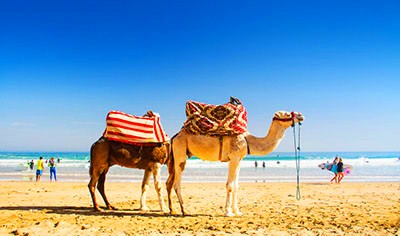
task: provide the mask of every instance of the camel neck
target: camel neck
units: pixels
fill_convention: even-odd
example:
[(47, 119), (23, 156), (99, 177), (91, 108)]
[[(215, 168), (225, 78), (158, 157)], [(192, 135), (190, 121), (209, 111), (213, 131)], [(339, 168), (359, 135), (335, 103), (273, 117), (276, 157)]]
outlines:
[(279, 144), (284, 136), (285, 132), (286, 129), (279, 124), (279, 122), (273, 121), (272, 121), (271, 125), (266, 137), (256, 137), (252, 135), (248, 135), (246, 138), (249, 146), (251, 156), (252, 155), (258, 155), (256, 156), (266, 155), (273, 151)]

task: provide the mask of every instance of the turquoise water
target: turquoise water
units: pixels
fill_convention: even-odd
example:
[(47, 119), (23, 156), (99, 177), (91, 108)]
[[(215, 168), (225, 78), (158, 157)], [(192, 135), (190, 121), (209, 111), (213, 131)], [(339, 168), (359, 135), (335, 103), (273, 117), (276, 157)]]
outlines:
[[(400, 182), (400, 152), (303, 152), (299, 154), (301, 158), (300, 165), (300, 180), (303, 182), (327, 182), (333, 175), (331, 172), (317, 168), (319, 164), (332, 161), (337, 154), (342, 157), (345, 164), (349, 164), (353, 166), (353, 170), (350, 175), (346, 176), (344, 181), (357, 182), (364, 182), (391, 181)], [(27, 162), (31, 160), (36, 161), (41, 156), (46, 160), (52, 157), (61, 160), (57, 167), (58, 177), (59, 181), (89, 181), (88, 169), (90, 156), (88, 152), (0, 152), (0, 180), (34, 181), (34, 172), (28, 168)], [(240, 181), (245, 182), (295, 182), (297, 174), (294, 153), (275, 152), (269, 155), (260, 157), (248, 156), (241, 162)], [(206, 162), (194, 157), (188, 159), (183, 177), (183, 181), (194, 182), (225, 182), (227, 177), (228, 169), (227, 163), (213, 162)], [(114, 166), (110, 170), (107, 176), (107, 181), (120, 181), (137, 182), (141, 181), (143, 174), (143, 170), (131, 169)], [(167, 179), (168, 175), (166, 166), (163, 166), (161, 172), (163, 182)], [(49, 172), (45, 171), (43, 179), (47, 179)], [(263, 162), (265, 163), (265, 168), (261, 167)], [(254, 167), (256, 161), (259, 167)]]

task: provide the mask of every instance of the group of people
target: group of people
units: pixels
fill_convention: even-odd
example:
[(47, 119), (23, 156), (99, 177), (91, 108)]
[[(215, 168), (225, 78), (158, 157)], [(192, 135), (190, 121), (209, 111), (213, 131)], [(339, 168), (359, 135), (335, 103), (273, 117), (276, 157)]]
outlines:
[[(56, 172), (56, 163), (53, 156), (52, 158), (51, 156), (50, 160), (46, 161), (50, 170), (50, 182), (52, 182), (54, 176), (54, 181), (57, 181)], [(43, 173), (45, 166), (42, 155), (37, 162), (36, 169), (36, 182), (39, 182)], [(30, 166), (33, 166), (33, 164), (30, 164)], [(30, 163), (33, 163), (33, 159), (32, 162)], [(30, 168), (33, 169), (33, 168), (34, 167)]]
[[(265, 168), (266, 166), (265, 162), (263, 160), (262, 165), (262, 167)], [(256, 160), (255, 163), (254, 162), (256, 169), (258, 167), (258, 163)]]
[(336, 182), (334, 183), (340, 183), (344, 177), (344, 173), (343, 162), (342, 158), (338, 156), (336, 156), (332, 164), (330, 171), (334, 173), (334, 177), (330, 180), (330, 183)]

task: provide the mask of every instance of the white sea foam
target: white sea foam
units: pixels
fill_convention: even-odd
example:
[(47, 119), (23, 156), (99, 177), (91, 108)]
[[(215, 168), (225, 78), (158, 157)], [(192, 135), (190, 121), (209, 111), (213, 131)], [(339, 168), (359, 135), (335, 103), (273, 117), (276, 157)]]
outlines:
[[(357, 182), (366, 181), (400, 181), (400, 162), (397, 153), (337, 153), (344, 158), (344, 163), (353, 165), (353, 170), (350, 175), (346, 176), (344, 180)], [(249, 156), (244, 158), (241, 162), (241, 169), (239, 177), (241, 182), (277, 182), (282, 181), (295, 182), (297, 173), (295, 159), (288, 153), (277, 155), (272, 155), (268, 157), (257, 157)], [(183, 174), (183, 181), (190, 182), (225, 182), (228, 174), (228, 163), (214, 162), (205, 161), (195, 158), (191, 158), (187, 160), (185, 171)], [(88, 181), (90, 177), (88, 171), (88, 153), (62, 153), (58, 154), (52, 153), (43, 156), (47, 159), (51, 156), (60, 157), (61, 161), (57, 166), (57, 174), (60, 181)], [(34, 174), (34, 170), (29, 170), (27, 162), (33, 159), (36, 163), (37, 159), (40, 154), (36, 153), (9, 154), (5, 153), (0, 153), (0, 180), (24, 180), (31, 181)], [(320, 163), (331, 162), (336, 153), (308, 153), (301, 156), (300, 167), (300, 177), (303, 182), (322, 181), (328, 181), (332, 176), (331, 172), (317, 168)], [(107, 181), (132, 181), (137, 182), (142, 180), (143, 174), (143, 170), (125, 168), (118, 166), (110, 167), (107, 177)], [(168, 176), (167, 167), (164, 164), (161, 171), (163, 182)], [(47, 164), (44, 174), (44, 178), (48, 177)], [(265, 162), (266, 168), (262, 167), (262, 162)], [(255, 167), (255, 160), (258, 164), (258, 168)]]

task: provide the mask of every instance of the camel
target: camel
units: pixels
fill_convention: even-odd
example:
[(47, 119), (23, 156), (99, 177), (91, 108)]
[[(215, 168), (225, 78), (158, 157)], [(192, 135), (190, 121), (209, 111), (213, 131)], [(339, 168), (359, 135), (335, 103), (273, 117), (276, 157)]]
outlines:
[(295, 124), (304, 120), (303, 114), (295, 112), (278, 111), (275, 114), (266, 137), (256, 137), (247, 132), (239, 135), (218, 137), (191, 134), (183, 128), (171, 139), (172, 151), (170, 159), (168, 165), (169, 176), (166, 182), (170, 214), (175, 214), (173, 210), (171, 196), (173, 187), (180, 204), (182, 214), (186, 215), (183, 205), (183, 201), (181, 193), (181, 176), (185, 167), (187, 157), (195, 156), (203, 160), (210, 161), (214, 161), (229, 162), (229, 171), (226, 186), (227, 196), (226, 194), (225, 216), (238, 216), (242, 215), (238, 206), (238, 198), (240, 161), (248, 154), (261, 156), (266, 155), (275, 149), (283, 138), (287, 128)]
[(90, 168), (89, 172), (91, 178), (88, 186), (93, 202), (93, 206), (96, 211), (102, 211), (97, 204), (95, 193), (96, 185), (106, 205), (107, 209), (112, 210), (117, 209), (111, 205), (107, 199), (104, 186), (106, 178), (106, 175), (110, 167), (114, 165), (119, 165), (124, 167), (141, 169), (145, 170), (142, 182), (142, 191), (140, 201), (140, 211), (146, 211), (149, 209), (146, 205), (146, 194), (149, 187), (150, 176), (153, 174), (154, 183), (158, 198), (161, 211), (166, 211), (166, 206), (164, 202), (161, 190), (160, 174), (161, 170), (161, 165), (165, 163), (170, 149), (169, 143), (162, 143), (151, 145), (138, 146), (109, 140), (104, 137), (102, 137), (91, 146), (90, 157)]

